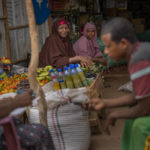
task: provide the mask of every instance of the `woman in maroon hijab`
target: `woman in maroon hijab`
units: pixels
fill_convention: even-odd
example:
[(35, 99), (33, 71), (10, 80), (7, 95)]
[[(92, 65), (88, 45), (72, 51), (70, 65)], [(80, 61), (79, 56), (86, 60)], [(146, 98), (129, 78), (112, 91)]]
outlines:
[(51, 35), (47, 38), (45, 43), (40, 54), (39, 61), (39, 65), (40, 67), (44, 67), (48, 65), (52, 65), (53, 67), (60, 68), (64, 68), (62, 67), (71, 63), (80, 63), (82, 66), (89, 67), (92, 65), (92, 61), (87, 58), (88, 57), (80, 56), (76, 56), (74, 50), (73, 51), (73, 46), (70, 40), (69, 35), (69, 25), (67, 21), (63, 18), (59, 18), (54, 22), (52, 30), (52, 35)]

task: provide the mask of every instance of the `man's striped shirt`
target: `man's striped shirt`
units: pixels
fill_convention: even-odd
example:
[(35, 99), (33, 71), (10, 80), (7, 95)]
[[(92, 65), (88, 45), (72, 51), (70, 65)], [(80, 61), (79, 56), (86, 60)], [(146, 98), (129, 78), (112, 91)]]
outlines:
[(142, 99), (150, 96), (150, 43), (146, 43), (146, 42), (144, 43), (137, 43), (135, 48), (133, 50), (131, 54), (131, 55), (129, 63), (128, 68), (130, 75), (130, 76), (132, 83), (134, 92), (136, 99)]

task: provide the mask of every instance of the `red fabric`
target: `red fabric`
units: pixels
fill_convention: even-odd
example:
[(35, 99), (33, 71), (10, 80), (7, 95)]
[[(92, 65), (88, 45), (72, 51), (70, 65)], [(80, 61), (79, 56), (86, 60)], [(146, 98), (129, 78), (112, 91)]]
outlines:
[[(145, 97), (150, 96), (150, 73), (148, 73), (144, 75), (135, 79), (132, 79), (132, 84), (136, 99), (141, 99)], [(145, 60), (144, 60), (142, 61), (141, 61), (135, 64), (130, 67), (129, 66), (129, 70), (131, 77), (134, 73), (138, 73), (137, 72), (142, 70), (150, 66), (150, 62), (149, 62)]]
[(132, 84), (134, 91), (136, 99), (140, 99), (145, 97), (150, 96), (150, 83), (149, 85), (150, 81), (150, 74), (143, 76), (132, 81)]
[(129, 71), (131, 75), (134, 73), (143, 69), (150, 66), (150, 62), (146, 61), (148, 60), (144, 60), (142, 61), (141, 61), (129, 67)]

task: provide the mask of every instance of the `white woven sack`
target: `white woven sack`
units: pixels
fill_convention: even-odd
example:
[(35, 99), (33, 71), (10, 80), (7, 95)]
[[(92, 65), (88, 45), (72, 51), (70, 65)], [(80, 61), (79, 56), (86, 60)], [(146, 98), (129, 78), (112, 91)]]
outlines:
[[(67, 105), (59, 106), (56, 108), (48, 111), (47, 115), (48, 121), (48, 126), (49, 130), (52, 135), (53, 140), (56, 150), (88, 150), (90, 141), (90, 131), (88, 119), (88, 114), (86, 111), (82, 110), (80, 106), (77, 106), (73, 104), (65, 104)], [(30, 111), (29, 119), (30, 123), (39, 123), (39, 113), (37, 108), (31, 108)]]
[[(72, 100), (74, 102), (83, 102), (87, 100), (86, 89), (82, 88), (78, 89), (69, 89), (63, 90), (63, 99), (60, 98), (59, 95), (61, 93), (53, 92), (46, 93), (46, 100), (48, 104), (48, 110), (49, 108), (47, 115), (48, 123), (48, 127), (53, 139), (53, 140), (56, 150), (88, 150), (90, 142), (90, 130), (88, 118), (88, 112), (82, 109), (81, 106), (76, 105), (72, 103), (64, 103), (66, 100), (68, 95)], [(30, 111), (29, 119), (30, 123), (39, 123), (39, 114), (37, 106), (31, 108)], [(53, 107), (50, 107), (49, 103), (50, 103), (51, 101), (51, 103)], [(65, 105), (60, 105), (60, 104), (64, 104)]]

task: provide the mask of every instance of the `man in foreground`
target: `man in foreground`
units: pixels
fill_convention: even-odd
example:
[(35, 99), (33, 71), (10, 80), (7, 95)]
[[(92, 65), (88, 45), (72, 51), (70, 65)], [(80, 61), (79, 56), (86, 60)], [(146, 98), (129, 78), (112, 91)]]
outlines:
[(132, 26), (129, 21), (123, 18), (114, 18), (105, 24), (102, 28), (101, 34), (101, 38), (105, 46), (104, 52), (112, 59), (117, 61), (121, 59), (125, 59), (128, 63), (128, 69), (132, 83), (133, 89), (133, 93), (122, 97), (111, 99), (94, 99), (90, 101), (88, 105), (89, 109), (100, 110), (104, 108), (111, 107), (130, 106), (125, 109), (119, 111), (115, 111), (109, 114), (107, 118), (106, 125), (106, 130), (109, 134), (109, 126), (114, 124), (117, 119), (126, 119), (125, 124), (122, 142), (121, 150), (144, 150), (145, 146), (145, 142), (150, 134), (150, 108), (149, 110), (150, 102), (150, 43), (143, 43), (138, 41)]

